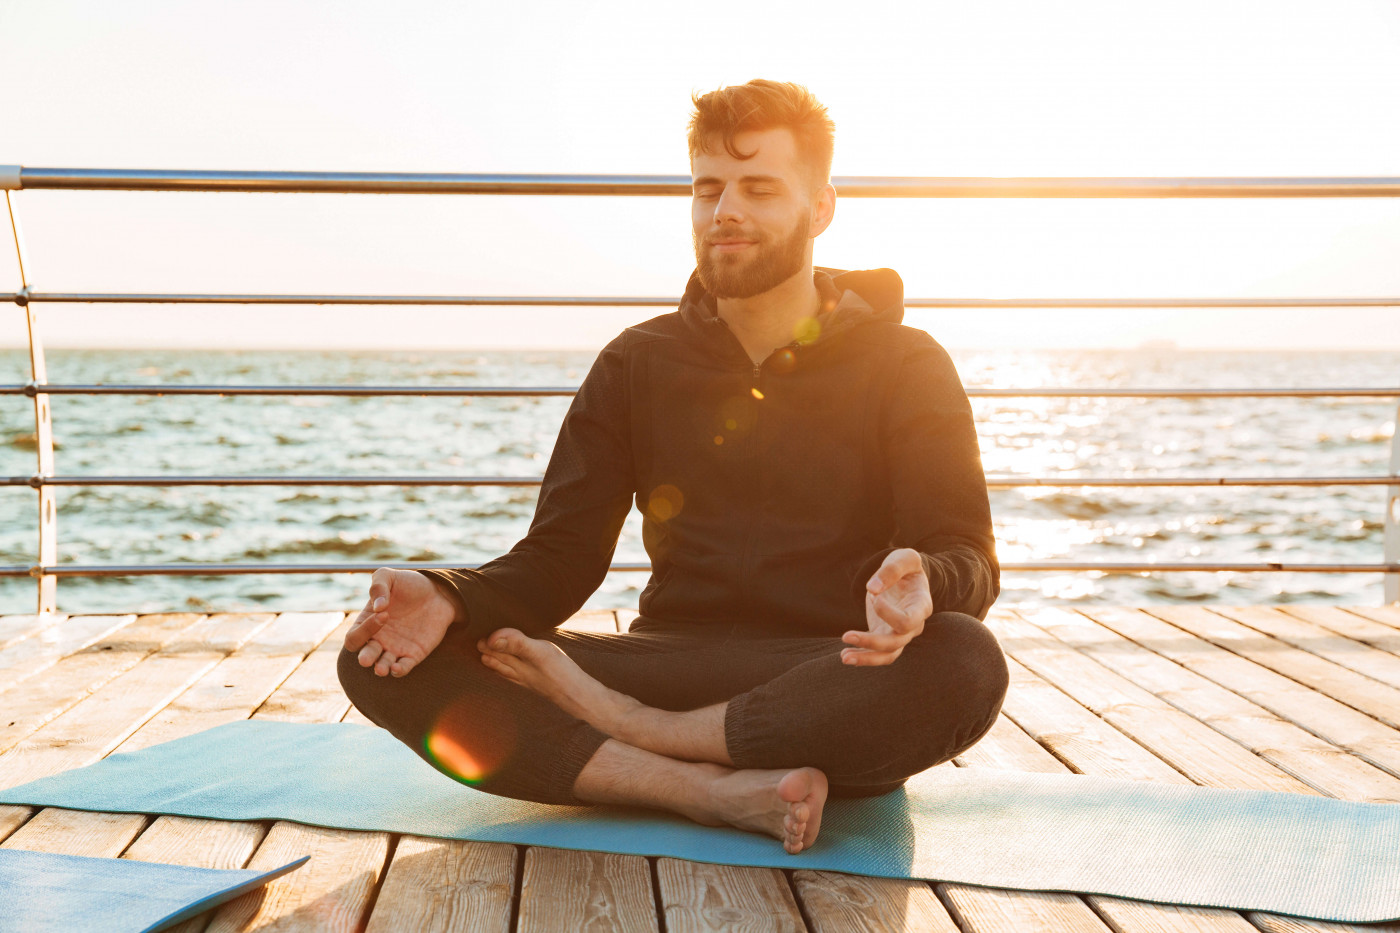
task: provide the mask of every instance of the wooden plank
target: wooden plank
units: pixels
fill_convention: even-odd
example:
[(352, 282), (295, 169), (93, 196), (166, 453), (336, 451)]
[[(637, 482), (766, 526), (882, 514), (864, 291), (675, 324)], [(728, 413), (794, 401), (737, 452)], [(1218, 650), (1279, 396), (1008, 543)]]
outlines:
[[(1174, 650), (1190, 652), (1195, 649), (1193, 643), (1200, 644), (1196, 639), (1183, 639), (1182, 634), (1179, 630), (1174, 630), (1175, 634), (1168, 637), (1167, 641)], [(1293, 919), (1295, 933), (1323, 933), (1329, 925), (1317, 922)], [(1116, 619), (1121, 616), (1134, 616), (1134, 611), (1121, 609), (1112, 611), (1094, 609), (1095, 618), (1107, 617)], [(1206, 773), (1205, 778), (1213, 783), (1221, 784), (1228, 780), (1232, 780), (1237, 776), (1232, 769), (1228, 769), (1215, 776)], [(1255, 926), (1261, 926), (1260, 918), (1270, 918), (1274, 916), (1258, 913), (1251, 913), (1247, 916)], [(1213, 759), (1206, 759), (1202, 767), (1208, 767)], [(1158, 625), (1162, 624), (1154, 620), (1150, 620)], [(1105, 917), (1109, 916), (1105, 910)]]
[(0, 786), (13, 785), (91, 763), (105, 756), (140, 726), (222, 659), (222, 652), (210, 651), (171, 654), (157, 653), (116, 678), (20, 742), (0, 759)]
[(940, 896), (957, 923), (969, 933), (1023, 933), (1029, 931), (1063, 933), (1106, 933), (1110, 929), (1075, 895), (1055, 893), (1013, 891), (958, 885), (941, 885), (939, 889)]
[(250, 639), (169, 704), (119, 747), (120, 752), (134, 751), (233, 721), (245, 719), (269, 697), (344, 618), (343, 612), (324, 613), (288, 613), (267, 617), (267, 623)]
[(0, 810), (0, 840), (6, 839), (32, 817), (35, 808), (16, 806), (2, 806)]
[[(1226, 910), (1187, 908), (1129, 900), (1099, 895), (1087, 895), (1083, 898), (1116, 933), (1160, 933), (1167, 930), (1176, 933), (1254, 933), (1253, 927), (1237, 912)], [(1030, 764), (1024, 770), (1068, 772), (1069, 768), (1045, 750), (1035, 746), (1040, 760), (1026, 760), (1030, 753), (1024, 747), (1006, 750), (1001, 746), (992, 746), (986, 752), (987, 764), (983, 766), (978, 759), (971, 759), (968, 766), (975, 767), (987, 766), (1005, 769), (1014, 764)], [(1006, 908), (1009, 899), (1002, 897), (994, 904), (975, 909), (971, 906), (977, 897), (975, 888), (959, 894), (959, 898), (970, 903), (969, 913), (982, 917), (999, 917)], [(1043, 906), (1036, 903), (1024, 908), (1033, 919), (1043, 913)], [(1096, 767), (1091, 760), (1079, 763), (1086, 773), (1093, 773)], [(939, 886), (940, 893), (947, 901), (949, 893)]]
[(574, 631), (614, 634), (619, 631), (615, 614), (612, 610), (583, 610), (573, 615), (560, 626), (563, 629)]
[(1038, 743), (1076, 772), (1133, 780), (1151, 780), (1183, 784), (1191, 783), (1188, 778), (1010, 657), (1007, 661), (1011, 682), (1002, 711)]
[(73, 616), (60, 623), (42, 630), (0, 651), (0, 691), (4, 691), (27, 679), (43, 672), (63, 658), (87, 646), (120, 628), (134, 622), (137, 617), (133, 614), (99, 615)]
[(1008, 653), (1133, 739), (1146, 746), (1196, 783), (1225, 787), (1245, 787), (1307, 793), (1316, 791), (1128, 680), (1090, 658), (1043, 634), (1020, 618), (1005, 611), (994, 611), (987, 620)]
[(62, 854), (112, 858), (118, 856), (145, 826), (148, 818), (140, 814), (115, 814), (45, 808), (0, 844), (0, 848), (19, 849)]
[[(147, 616), (117, 633), (111, 644), (99, 643), (95, 657), (140, 658), (152, 646), (160, 649), (152, 658), (134, 667), (131, 678), (144, 671), (145, 680), (122, 679), (94, 698), (97, 708), (86, 704), (74, 710), (88, 712), (83, 721), (99, 736), (105, 722), (126, 726), (142, 695), (180, 685), (187, 664), (206, 665), (208, 659), (218, 660), (224, 651), (235, 650), (264, 631), (275, 617), (270, 614), (229, 614), (210, 617), (172, 615)], [(43, 810), (6, 840), (9, 846), (108, 857), (118, 855), (145, 827), (149, 818), (138, 814), (105, 814), (51, 809)], [(165, 826), (176, 825), (182, 829), (179, 863), (225, 868), (223, 855), (242, 845), (242, 864), (253, 851), (247, 840), (262, 838), (262, 826), (228, 828), (226, 824), (209, 824), (188, 820), (173, 824), (168, 817)], [(201, 836), (212, 855), (191, 844), (191, 828), (197, 824), (218, 826), (218, 831)], [(137, 850), (137, 855), (159, 847), (162, 861), (170, 854), (171, 845), (159, 846), (165, 833), (157, 833)], [(194, 689), (195, 697), (186, 696), (189, 710), (198, 710), (209, 694), (198, 687), (210, 681), (206, 675)], [(264, 645), (289, 645), (285, 631), (275, 629)], [(148, 722), (138, 733), (152, 732), (159, 740), (163, 721)], [(327, 629), (343, 616), (320, 620), (320, 628)], [(258, 692), (259, 702), (272, 688), (273, 684)], [(315, 641), (305, 638), (302, 650), (309, 650)], [(236, 716), (241, 719), (253, 708), (251, 704)], [(48, 736), (50, 742), (62, 740), (62, 736)], [(10, 758), (0, 761), (3, 768)], [(185, 725), (198, 727), (198, 721)]]
[[(1117, 933), (1258, 933), (1257, 928), (1242, 915), (1232, 911), (1159, 904), (1105, 897), (1095, 897), (1091, 900), (1102, 919)], [(1321, 933), (1314, 927), (1309, 927), (1309, 933)]]
[(1247, 607), (1217, 607), (1215, 611), (1253, 629), (1318, 657), (1392, 687), (1400, 687), (1400, 657), (1340, 635), (1321, 626), (1272, 608), (1251, 606)]
[[(313, 859), (304, 867), (220, 908), (208, 928), (212, 931), (256, 929), (352, 931), (362, 926), (389, 853), (389, 834), (365, 833), (276, 822), (247, 866), (251, 868), (270, 868), (309, 853)], [(350, 619), (345, 619), (252, 716), (283, 721), (337, 722), (351, 707), (337, 681), (335, 665)]]
[(343, 722), (353, 723), (378, 728), (378, 726), (374, 723), (357, 708), (351, 706), (342, 719)]
[(797, 870), (793, 874), (793, 883), (813, 933), (845, 933), (850, 930), (865, 933), (959, 933), (959, 929), (927, 883), (914, 880), (861, 877), (826, 871)]
[(1275, 915), (1253, 913), (1248, 916), (1258, 929), (1267, 933), (1400, 933), (1400, 923), (1364, 924), (1359, 925), (1302, 920), (1297, 918)]
[(1279, 607), (1284, 612), (1327, 629), (1345, 637), (1400, 657), (1400, 631), (1338, 607), (1302, 604)]
[(705, 864), (669, 858), (657, 858), (656, 868), (667, 933), (725, 933), (736, 930), (770, 933), (805, 933), (805, 925), (785, 877), (778, 869)]
[[(279, 684), (285, 685), (285, 671), (301, 654), (330, 640), (323, 630), (340, 623), (334, 632), (344, 632), (344, 612), (324, 614), (283, 613), (230, 659), (242, 658), (237, 668), (216, 667), (197, 686), (166, 709), (182, 711), (200, 721), (203, 715), (198, 706), (202, 686), (235, 683), (234, 691), (245, 705), (238, 707), (225, 698), (219, 712), (231, 720), (247, 718)], [(267, 832), (261, 824), (161, 816), (138, 839), (127, 856), (150, 861), (170, 861), (202, 867), (243, 867)], [(122, 746), (123, 750), (154, 744), (150, 738), (170, 737), (182, 730), (181, 719), (174, 716), (156, 718)], [(249, 657), (267, 665), (260, 682), (258, 668), (246, 669)], [(248, 674), (248, 681), (226, 680), (224, 676), (232, 672)]]
[[(172, 653), (184, 652), (191, 646), (184, 633), (192, 629), (196, 635), (209, 631), (199, 615), (162, 614), (146, 616), (54, 664), (42, 677), (4, 695), (0, 702), (5, 712), (0, 717), (0, 752), (5, 751), (122, 673), (130, 669), (157, 650)], [(243, 633), (246, 629), (235, 624), (233, 628)]]
[[(53, 676), (77, 670), (70, 662), (84, 660), (83, 673), (96, 675), (96, 668), (85, 659), (129, 670), (129, 674), (73, 709), (74, 716), (64, 729), (52, 734), (46, 729), (36, 737), (67, 755), (71, 744), (76, 748), (102, 744), (104, 731), (109, 727), (115, 732), (129, 729), (145, 703), (179, 690), (191, 665), (200, 666), (249, 639), (273, 618), (270, 614), (203, 617), (196, 614), (158, 614), (144, 617), (53, 667), (43, 682), (25, 688), (24, 695), (46, 693), (33, 687), (46, 687)], [(42, 810), (5, 841), (13, 847), (110, 858), (122, 852), (150, 821), (141, 814), (109, 814), (48, 808)], [(74, 744), (73, 738), (87, 731), (90, 739)], [(0, 770), (16, 759), (9, 755), (0, 762)], [(56, 683), (73, 685), (71, 679), (58, 677)], [(93, 760), (101, 756), (89, 749), (85, 755)], [(159, 649), (145, 661), (151, 649)]]
[(657, 931), (659, 927), (647, 859), (638, 856), (533, 847), (526, 850), (517, 933), (551, 933), (559, 930), (626, 933), (633, 931)]
[(122, 853), (122, 857), (136, 860), (219, 869), (238, 869), (243, 867), (266, 835), (268, 827), (264, 823), (211, 820), (163, 814)]
[(339, 684), (336, 666), (344, 635), (352, 621), (352, 617), (340, 624), (257, 711), (252, 718), (297, 722), (337, 722), (344, 716), (351, 705)]
[(973, 747), (954, 760), (958, 767), (983, 767), (1020, 772), (1036, 772), (1061, 773), (1068, 769), (1061, 762), (1043, 748), (1005, 715), (1001, 715), (987, 734)]
[(40, 631), (65, 620), (68, 615), (60, 613), (41, 613), (37, 614), (0, 616), (0, 649), (3, 649)]
[(1388, 625), (1393, 628), (1400, 629), (1400, 606), (1389, 605), (1380, 607), (1346, 607), (1348, 611), (1373, 621)]
[[(507, 933), (510, 927), (517, 855), (514, 845), (434, 839), (405, 835), (400, 838), (368, 925), (367, 933), (397, 933), (404, 930), (419, 933), (452, 933), (459, 930), (487, 933)], [(553, 929), (584, 929), (580, 927), (557, 927)]]
[(1400, 690), (1384, 684), (1255, 631), (1222, 615), (1194, 606), (1154, 606), (1147, 609), (1151, 614), (1195, 635), (1365, 713), (1393, 727), (1400, 727)]
[(1374, 802), (1400, 802), (1400, 780), (1368, 764), (1228, 690), (1136, 644), (1092, 621), (1092, 609), (1081, 614), (1055, 609), (1021, 613), (1036, 627), (1096, 660), (1323, 793), (1346, 799)]
[(1209, 642), (1188, 635), (1142, 610), (1104, 608), (1093, 610), (1096, 621), (1135, 642), (1211, 680), (1392, 775), (1400, 776), (1400, 737), (1396, 731), (1347, 706)]
[(305, 865), (221, 906), (208, 927), (209, 933), (232, 933), (257, 929), (327, 933), (357, 933), (389, 852), (389, 833), (358, 833), (278, 822), (273, 827), (246, 867), (257, 870), (270, 870), (308, 854), (312, 857)]

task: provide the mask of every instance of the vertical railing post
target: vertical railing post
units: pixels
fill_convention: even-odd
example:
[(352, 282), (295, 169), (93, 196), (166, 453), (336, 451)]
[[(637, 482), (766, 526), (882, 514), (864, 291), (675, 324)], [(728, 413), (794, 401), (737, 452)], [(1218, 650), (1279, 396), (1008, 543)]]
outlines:
[(30, 284), (25, 264), (25, 250), (22, 231), (12, 191), (7, 189), (5, 195), (19, 268), (21, 288), (14, 299), (26, 312), (31, 372), (31, 380), (27, 393), (33, 398), (37, 463), (34, 486), (38, 494), (38, 561), (32, 572), (37, 582), (37, 612), (42, 613), (54, 612), (56, 608), (56, 576), (48, 572), (57, 564), (56, 507), (54, 487), (42, 483), (43, 479), (54, 475), (54, 453), (50, 396), (38, 390), (47, 383), (46, 365), (37, 309), (29, 300)]
[[(1400, 563), (1400, 481), (1387, 487), (1384, 523), (1383, 561), (1388, 564)], [(1400, 401), (1397, 401), (1391, 444), (1389, 472), (1392, 477), (1400, 476)], [(1383, 600), (1387, 603), (1400, 603), (1400, 573), (1385, 573), (1383, 577)]]

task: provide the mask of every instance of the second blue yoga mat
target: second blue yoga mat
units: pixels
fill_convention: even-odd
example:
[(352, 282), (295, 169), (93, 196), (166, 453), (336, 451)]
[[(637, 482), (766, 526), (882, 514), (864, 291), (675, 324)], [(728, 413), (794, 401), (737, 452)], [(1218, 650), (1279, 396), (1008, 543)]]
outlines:
[(267, 883), (307, 862), (306, 856), (270, 871), (209, 869), (116, 858), (98, 858), (0, 848), (0, 933), (149, 933), (165, 929)]
[(551, 807), (486, 795), (441, 775), (382, 730), (347, 724), (310, 725), (244, 720), (0, 792), (0, 802), (119, 812), (157, 813), (228, 819), (285, 819), (320, 826), (680, 858), (727, 864), (834, 870), (875, 876), (946, 881), (1016, 889), (1095, 893), (1168, 903), (1276, 912), (1333, 921), (1368, 922), (1400, 918), (1400, 806), (1346, 802), (1304, 795), (1224, 790), (1085, 777), (942, 768), (919, 774), (902, 790), (877, 798), (829, 801), (816, 846), (794, 857), (766, 837), (641, 811)]

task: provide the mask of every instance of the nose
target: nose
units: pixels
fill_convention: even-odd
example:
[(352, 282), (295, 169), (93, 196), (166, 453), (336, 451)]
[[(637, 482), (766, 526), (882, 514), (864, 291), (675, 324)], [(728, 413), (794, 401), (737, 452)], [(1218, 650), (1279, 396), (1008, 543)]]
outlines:
[(720, 195), (715, 205), (713, 219), (716, 226), (729, 222), (741, 224), (744, 219), (740, 197), (733, 187), (727, 186)]

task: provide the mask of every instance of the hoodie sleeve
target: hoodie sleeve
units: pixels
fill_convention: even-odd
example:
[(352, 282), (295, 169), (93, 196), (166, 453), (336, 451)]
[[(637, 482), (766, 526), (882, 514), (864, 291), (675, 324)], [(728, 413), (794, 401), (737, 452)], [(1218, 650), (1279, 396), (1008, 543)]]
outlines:
[(624, 336), (618, 337), (600, 353), (565, 415), (543, 482), (535, 514), (527, 535), (506, 554), (483, 565), (479, 570), (422, 570), (457, 607), (456, 623), (470, 625), (480, 638), (500, 627), (512, 627), (534, 634), (556, 627), (570, 617), (600, 585), (607, 571), (634, 493), (624, 365)]
[(894, 547), (909, 547), (919, 551), (930, 585), (934, 612), (957, 611), (984, 619), (999, 592), (999, 574), (987, 491), (970, 404), (950, 357), (933, 339), (926, 336), (906, 352), (880, 420), (880, 442), (887, 453), (896, 535), (892, 546), (875, 553), (863, 564), (852, 583), (862, 593), (866, 583)]

